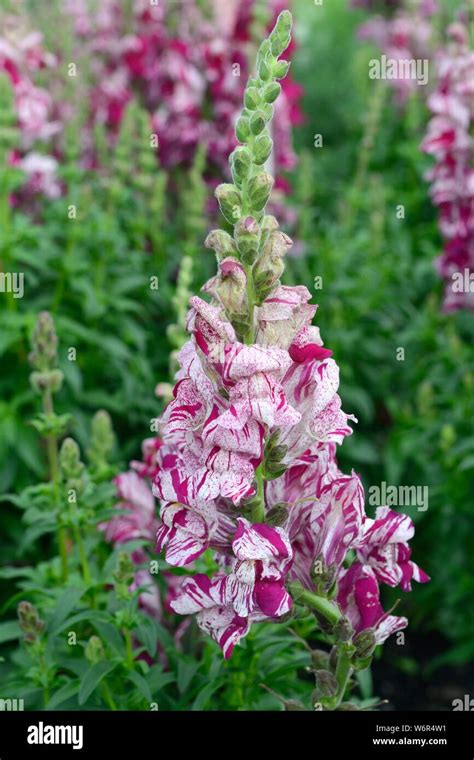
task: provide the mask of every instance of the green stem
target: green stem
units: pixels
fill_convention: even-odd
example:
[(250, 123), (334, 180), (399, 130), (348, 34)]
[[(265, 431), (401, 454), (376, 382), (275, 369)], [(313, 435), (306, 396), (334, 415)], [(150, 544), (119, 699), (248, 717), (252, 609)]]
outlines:
[(252, 345), (255, 339), (254, 332), (254, 320), (255, 296), (255, 290), (253, 278), (252, 265), (248, 263), (245, 267), (246, 278), (247, 282), (246, 287), (247, 300), (249, 319), (249, 328), (245, 337), (245, 343), (248, 345)]
[[(54, 503), (55, 507), (59, 507), (60, 493), (59, 468), (57, 442), (56, 436), (48, 436), (47, 441), (47, 451), (50, 479), (53, 484)], [(61, 575), (63, 582), (67, 582), (68, 574), (67, 534), (64, 527), (59, 524), (57, 532), (57, 538), (61, 563)], [(46, 390), (43, 395), (43, 409), (45, 414), (50, 415), (54, 413), (53, 400), (51, 390)]]
[(306, 590), (304, 590), (298, 594), (298, 600), (303, 602), (326, 618), (330, 623), (334, 625), (341, 619), (342, 615), (339, 609), (334, 603), (323, 597), (319, 596), (313, 592)]
[(115, 702), (113, 698), (109, 687), (107, 683), (103, 682), (101, 685), (101, 690), (105, 701), (109, 707), (113, 711), (117, 711), (117, 707)]
[(257, 483), (257, 493), (255, 503), (252, 508), (251, 516), (253, 523), (263, 523), (265, 520), (265, 502), (264, 481), (262, 465), (259, 465), (255, 472), (255, 476)]
[(126, 647), (126, 663), (128, 668), (132, 669), (134, 664), (134, 660), (133, 649), (131, 631), (127, 628), (123, 630)]
[(74, 530), (74, 535), (78, 550), (82, 571), (84, 581), (87, 585), (91, 585), (92, 579), (91, 574), (87, 557), (84, 546), (80, 529), (76, 526)]
[(338, 683), (338, 690), (336, 698), (336, 708), (340, 704), (344, 697), (349, 679), (352, 673), (351, 658), (350, 654), (342, 644), (339, 649), (335, 675)]

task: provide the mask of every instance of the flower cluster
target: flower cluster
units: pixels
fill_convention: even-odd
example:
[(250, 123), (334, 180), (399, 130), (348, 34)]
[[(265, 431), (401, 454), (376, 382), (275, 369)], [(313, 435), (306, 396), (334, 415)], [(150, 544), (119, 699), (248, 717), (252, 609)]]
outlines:
[[(128, 18), (115, 0), (103, 0), (96, 12), (92, 12), (88, 0), (74, 1), (65, 6), (73, 18), (82, 49), (87, 51), (91, 60), (93, 86), (89, 98), (94, 122), (103, 122), (114, 134), (120, 125), (128, 101), (137, 94), (152, 116), (152, 126), (160, 140), (160, 161), (166, 169), (192, 160), (199, 145), (206, 145), (208, 166), (220, 174), (227, 169), (227, 157), (235, 145), (234, 124), (238, 114), (248, 70), (248, 58), (254, 47), (252, 30), (256, 5), (254, 0), (220, 2), (209, 0), (204, 12), (201, 4), (191, 0), (182, 8), (174, 3), (150, 4), (149, 0), (137, 0), (133, 5), (133, 16)], [(291, 169), (296, 162), (291, 143), (291, 126), (301, 119), (298, 104), (301, 89), (289, 80), (278, 106), (279, 117), (275, 143), (275, 165), (282, 170)], [(269, 11), (274, 16), (280, 0), (271, 0)]]
[(413, 579), (424, 582), (428, 577), (411, 561), (408, 543), (414, 531), (411, 519), (382, 506), (372, 520), (365, 514), (363, 489), (357, 474), (344, 475), (336, 465), (336, 448), (351, 431), (338, 394), (339, 369), (312, 322), (316, 309), (305, 286), (282, 286), (283, 259), (292, 242), (264, 210), (274, 181), (264, 168), (273, 146), (268, 126), (289, 64), (278, 58), (290, 42), (291, 15), (284, 11), (269, 38), (262, 43), (257, 58), (257, 76), (250, 79), (244, 95), (244, 109), (235, 126), (240, 144), (230, 156), (233, 183), (221, 185), (215, 191), (222, 213), (233, 226), (233, 236), (219, 229), (210, 233), (205, 243), (217, 253), (219, 272), (203, 289), (212, 299), (191, 298), (187, 327), (192, 337), (181, 349), (173, 396), (161, 419), (161, 441), (154, 442), (152, 460), (139, 467), (139, 476), (153, 478), (153, 492), (161, 502), (157, 544), (171, 567), (189, 568), (210, 549), (217, 569), (212, 575), (198, 573), (187, 576), (169, 604), (173, 612), (196, 616), (198, 625), (220, 644), (226, 658), (254, 622), (283, 620), (309, 605), (347, 649), (347, 640), (353, 638), (351, 656), (367, 657), (370, 649), (407, 624), (406, 619), (385, 613), (379, 599), (379, 582), (409, 590)]
[(429, 60), (432, 54), (431, 47), (433, 32), (431, 17), (437, 10), (437, 4), (432, 0), (426, 0), (406, 9), (400, 9), (391, 17), (376, 15), (358, 27), (358, 39), (374, 42), (381, 52), (391, 64), (394, 73), (387, 76), (387, 80), (393, 89), (396, 102), (402, 106), (410, 95), (418, 86), (418, 80), (413, 76), (408, 76), (403, 67), (404, 62)]
[(21, 20), (14, 15), (2, 19), (2, 35), (0, 39), (0, 74), (6, 75), (13, 92), (15, 113), (20, 133), (21, 143), (15, 146), (15, 150), (10, 157), (10, 161), (21, 168), (28, 178), (24, 190), (31, 193), (42, 193), (49, 197), (57, 197), (61, 191), (56, 174), (57, 162), (52, 156), (42, 154), (34, 150), (35, 143), (48, 141), (61, 130), (60, 122), (53, 118), (53, 99), (46, 89), (39, 87), (34, 82), (36, 73), (43, 69), (57, 66), (57, 58), (43, 49), (41, 33), (25, 29)]
[[(150, 479), (156, 472), (154, 464), (155, 451), (160, 445), (156, 439), (148, 439), (143, 442), (143, 461), (132, 461), (130, 470), (117, 476), (115, 480), (119, 500), (116, 506), (118, 512), (109, 521), (100, 526), (104, 533), (106, 540), (118, 546), (134, 540), (141, 540), (150, 545), (154, 542), (158, 526), (156, 515), (155, 500), (151, 490)], [(130, 555), (135, 567), (132, 589), (141, 588), (139, 599), (141, 607), (153, 617), (159, 617), (161, 613), (161, 601), (157, 586), (151, 578), (148, 569), (144, 566), (147, 562), (147, 555), (144, 549), (137, 549)]]
[[(365, 513), (363, 488), (358, 475), (341, 473), (336, 460), (336, 448), (352, 432), (338, 394), (339, 369), (312, 322), (316, 309), (305, 286), (283, 286), (280, 279), (291, 240), (281, 231), (275, 218), (264, 211), (274, 182), (264, 168), (273, 147), (269, 127), (288, 63), (278, 58), (290, 42), (291, 16), (282, 12), (270, 37), (261, 44), (257, 59), (257, 75), (249, 80), (236, 130), (240, 144), (229, 157), (233, 182), (221, 185), (215, 191), (222, 213), (233, 228), (233, 235), (218, 229), (208, 234), (206, 245), (217, 253), (218, 273), (202, 288), (211, 301), (191, 297), (187, 325), (191, 338), (181, 349), (173, 395), (160, 420), (160, 437), (145, 441), (142, 461), (131, 463), (131, 471), (116, 481), (122, 496), (119, 514), (104, 528), (110, 540), (123, 541), (156, 534), (157, 546), (171, 568), (179, 568), (181, 575), (164, 574), (169, 586), (165, 609), (189, 621), (193, 615), (199, 627), (219, 644), (226, 659), (255, 623), (284, 621), (311, 612), (334, 645), (334, 671), (318, 670), (316, 679), (326, 684), (318, 699), (325, 709), (338, 709), (344, 697), (348, 678), (354, 669), (366, 667), (376, 646), (407, 625), (407, 620), (384, 610), (380, 598), (380, 583), (410, 591), (412, 581), (427, 582), (428, 576), (412, 561), (409, 542), (415, 531), (410, 517), (380, 506), (372, 519)], [(156, 528), (150, 484), (160, 504), (160, 520)]]
[(429, 171), (427, 178), (431, 183), (430, 193), (433, 201), (439, 210), (439, 224), (445, 243), (443, 252), (437, 263), (439, 273), (446, 283), (444, 307), (448, 311), (464, 308), (474, 309), (474, 145), (472, 131), (474, 116), (474, 52), (469, 49), (467, 29), (459, 22), (449, 27), (450, 45), (439, 53), (437, 64), (438, 86), (428, 99), (428, 105), (433, 115), (429, 123), (427, 133), (421, 148), (436, 159), (435, 166)]

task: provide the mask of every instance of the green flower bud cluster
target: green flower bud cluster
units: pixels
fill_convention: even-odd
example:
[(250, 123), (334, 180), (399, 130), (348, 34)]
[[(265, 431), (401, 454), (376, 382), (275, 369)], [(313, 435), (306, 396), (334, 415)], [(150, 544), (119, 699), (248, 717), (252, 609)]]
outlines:
[(93, 634), (88, 641), (85, 647), (85, 656), (86, 660), (92, 664), (96, 664), (101, 661), (105, 659), (105, 650), (101, 639), (97, 636)]
[(34, 390), (40, 395), (46, 392), (55, 393), (60, 390), (63, 380), (63, 373), (57, 367), (57, 350), (58, 342), (54, 322), (48, 311), (39, 313), (32, 337), (32, 350), (29, 355), (29, 360), (34, 370), (30, 376), (30, 381)]
[(106, 477), (109, 473), (109, 461), (115, 445), (115, 437), (110, 416), (106, 410), (99, 410), (95, 414), (92, 420), (91, 427), (90, 443), (87, 452), (89, 462), (93, 471), (98, 474), (104, 473)]
[(281, 476), (286, 470), (286, 466), (283, 462), (288, 448), (278, 443), (278, 438), (279, 432), (277, 431), (266, 440), (265, 447), (263, 465), (263, 472), (265, 480), (272, 480)]
[[(136, 189), (143, 192), (149, 192), (154, 182), (153, 178), (157, 169), (157, 151), (158, 145), (152, 145), (150, 139), (151, 127), (149, 114), (133, 99), (127, 106), (120, 129), (113, 156), (113, 173), (116, 178), (112, 185), (112, 190), (120, 193), (120, 185), (131, 185)], [(131, 166), (135, 167), (135, 171), (131, 172)]]
[(220, 184), (215, 192), (222, 214), (229, 223), (235, 227), (234, 234), (240, 260), (247, 265), (253, 265), (267, 237), (264, 221), (264, 211), (273, 187), (274, 179), (263, 167), (271, 154), (273, 143), (268, 127), (274, 115), (273, 104), (281, 92), (281, 86), (277, 80), (284, 77), (290, 65), (277, 59), (290, 43), (292, 18), (290, 12), (284, 11), (279, 16), (271, 34), (260, 46), (257, 57), (256, 76), (249, 79), (244, 95), (244, 108), (236, 124), (236, 137), (241, 144), (231, 153), (230, 162), (233, 183)]
[(314, 562), (311, 571), (311, 577), (314, 583), (317, 593), (325, 595), (332, 596), (335, 589), (335, 585), (338, 569), (337, 564), (326, 566), (321, 557), (317, 557)]
[(18, 604), (17, 611), (20, 628), (23, 634), (24, 641), (30, 644), (35, 643), (38, 639), (43, 630), (45, 625), (44, 621), (40, 619), (38, 612), (35, 606), (26, 601), (23, 601)]
[[(273, 146), (269, 126), (274, 114), (274, 104), (281, 92), (279, 81), (288, 73), (289, 63), (278, 58), (290, 44), (292, 20), (289, 11), (283, 11), (278, 17), (274, 28), (267, 39), (262, 42), (258, 51), (255, 76), (249, 79), (244, 94), (244, 107), (236, 123), (235, 133), (239, 144), (229, 157), (233, 182), (220, 184), (214, 192), (222, 214), (233, 229), (233, 236), (221, 230), (213, 230), (206, 239), (206, 247), (214, 249), (219, 262), (228, 257), (234, 258), (245, 267), (245, 289), (246, 309), (242, 308), (238, 312), (225, 310), (240, 339), (249, 344), (253, 343), (255, 338), (255, 310), (279, 283), (284, 268), (283, 257), (292, 241), (278, 229), (278, 224), (272, 216), (265, 215), (265, 209), (270, 197), (274, 182), (273, 177), (265, 170), (265, 165), (271, 154)], [(274, 458), (267, 463), (266, 476), (275, 477), (282, 473), (278, 457), (281, 452), (276, 452)]]
[[(254, 270), (254, 280), (257, 299), (257, 303), (259, 306), (279, 283), (282, 274), (284, 270), (284, 263), (283, 258), (292, 244), (292, 240), (284, 233), (277, 229), (271, 229), (268, 234), (261, 255), (255, 265)], [(267, 217), (265, 218), (273, 221), (267, 222), (267, 227), (273, 224), (274, 217)]]
[(127, 601), (131, 595), (129, 588), (132, 582), (134, 574), (134, 567), (130, 555), (125, 552), (120, 552), (118, 556), (116, 568), (113, 575), (115, 582), (115, 589), (117, 596), (117, 598), (123, 601)]
[(32, 350), (29, 356), (30, 364), (39, 371), (43, 371), (51, 369), (55, 367), (57, 360), (57, 354), (58, 340), (53, 319), (49, 312), (45, 311), (39, 313), (32, 337)]
[(376, 646), (376, 638), (373, 630), (369, 628), (361, 632), (355, 636), (353, 641), (355, 648), (355, 654), (358, 659), (365, 661), (371, 658), (374, 653)]
[(62, 443), (59, 454), (59, 461), (61, 478), (66, 490), (74, 490), (78, 496), (83, 492), (86, 486), (85, 473), (85, 466), (80, 457), (80, 452), (78, 444), (71, 438), (66, 438)]

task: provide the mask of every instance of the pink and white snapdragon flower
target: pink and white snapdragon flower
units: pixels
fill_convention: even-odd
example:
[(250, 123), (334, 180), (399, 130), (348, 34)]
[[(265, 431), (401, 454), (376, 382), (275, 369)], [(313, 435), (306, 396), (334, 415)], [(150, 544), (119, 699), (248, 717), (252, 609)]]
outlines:
[[(397, 2), (389, 5), (396, 10), (393, 16), (375, 15), (358, 27), (357, 34), (359, 39), (375, 43), (391, 68), (390, 76), (387, 72), (387, 83), (392, 87), (396, 103), (403, 106), (411, 94), (417, 90), (420, 83), (427, 85), (428, 71), (424, 62), (430, 61), (432, 54), (433, 28), (431, 18), (438, 9), (435, 0), (424, 0), (405, 7), (397, 8)], [(424, 78), (418, 79), (419, 72), (416, 68), (417, 77), (413, 76), (413, 70), (408, 76), (405, 65), (412, 61), (413, 67), (423, 64), (424, 70)]]
[[(292, 244), (273, 216), (264, 213), (274, 182), (263, 166), (273, 145), (268, 127), (274, 112), (269, 106), (280, 94), (278, 80), (284, 77), (289, 65), (278, 58), (290, 42), (291, 14), (282, 12), (270, 37), (261, 44), (257, 59), (257, 76), (250, 80), (236, 129), (241, 143), (230, 156), (233, 183), (220, 185), (215, 192), (223, 215), (233, 227), (233, 236), (222, 230), (212, 230), (205, 243), (217, 253), (219, 272), (202, 289), (211, 299), (191, 298), (187, 324), (191, 339), (181, 348), (173, 396), (159, 420), (160, 438), (145, 443), (145, 462), (132, 464), (135, 476), (153, 480), (153, 493), (160, 503), (160, 522), (156, 533), (157, 547), (171, 567), (187, 571), (178, 588), (175, 575), (166, 608), (195, 622), (219, 645), (226, 659), (254, 624), (281, 622), (311, 612), (334, 644), (338, 665), (333, 678), (338, 684), (336, 693), (321, 696), (326, 709), (336, 709), (343, 699), (351, 671), (366, 666), (375, 647), (408, 624), (406, 618), (385, 612), (380, 601), (380, 583), (410, 591), (413, 579), (423, 584), (429, 577), (412, 561), (408, 544), (415, 531), (411, 519), (382, 506), (371, 519), (365, 512), (363, 487), (357, 473), (344, 474), (337, 465), (336, 449), (352, 431), (348, 421), (357, 421), (342, 410), (339, 390), (339, 367), (312, 322), (317, 308), (305, 286), (282, 286), (283, 259)], [(153, 525), (141, 484), (136, 491), (123, 496), (137, 513), (135, 519), (108, 526), (111, 532), (125, 528), (131, 536)]]
[[(378, 644), (392, 632), (405, 627), (407, 620), (385, 614), (379, 600), (379, 581), (409, 589), (411, 580), (425, 581), (429, 578), (411, 561), (407, 541), (414, 534), (411, 520), (383, 507), (372, 520), (365, 514), (363, 486), (357, 474), (345, 475), (337, 468), (336, 449), (352, 431), (338, 395), (339, 369), (312, 322), (316, 309), (305, 286), (281, 286), (282, 260), (292, 244), (273, 217), (265, 215), (261, 198), (270, 196), (271, 177), (260, 169), (260, 151), (244, 136), (260, 98), (275, 88), (267, 72), (286, 72), (275, 55), (288, 44), (288, 15), (283, 13), (281, 26), (260, 49), (257, 66), (261, 81), (253, 79), (237, 129), (243, 145), (230, 156), (234, 185), (221, 185), (216, 192), (223, 214), (230, 222), (236, 203), (246, 209), (234, 227), (234, 239), (222, 231), (212, 231), (205, 244), (217, 252), (220, 272), (202, 288), (212, 299), (191, 298), (187, 326), (192, 338), (181, 348), (173, 397), (160, 419), (161, 446), (157, 448), (153, 492), (161, 504), (157, 546), (171, 566), (189, 568), (209, 551), (219, 569), (211, 575), (200, 573), (187, 576), (169, 606), (179, 615), (196, 615), (197, 624), (220, 645), (226, 658), (254, 623), (284, 619), (295, 612), (300, 601), (327, 610), (334, 620), (344, 618), (356, 636), (368, 630)], [(245, 184), (252, 160), (255, 165), (253, 180)], [(260, 144), (269, 144), (259, 123)]]
[(35, 83), (36, 74), (43, 69), (57, 67), (57, 57), (44, 49), (42, 34), (25, 28), (22, 20), (15, 16), (7, 16), (2, 19), (2, 33), (0, 37), (0, 74), (6, 75), (12, 91), (13, 101), (19, 132), (19, 139), (9, 159), (10, 164), (17, 166), (25, 173), (25, 182), (20, 191), (21, 198), (37, 195), (43, 195), (50, 198), (57, 198), (61, 192), (61, 186), (57, 174), (58, 164), (53, 156), (38, 152), (35, 148), (36, 143), (47, 143), (61, 131), (61, 122), (55, 118), (53, 100), (49, 92)]
[[(209, 174), (228, 172), (227, 157), (236, 145), (234, 129), (248, 73), (248, 59), (253, 50), (252, 27), (256, 3), (252, 0), (242, 2), (209, 0), (204, 10), (195, 0), (188, 0), (184, 6), (164, 0), (154, 6), (147, 0), (137, 0), (133, 5), (133, 13), (127, 16), (115, 0), (103, 0), (95, 13), (85, 1), (67, 3), (66, 10), (74, 19), (76, 33), (92, 62), (93, 85), (89, 95), (92, 111), (92, 123), (100, 122), (106, 125), (111, 135), (115, 135), (120, 125), (128, 103), (132, 97), (138, 97), (151, 115), (152, 127), (159, 137), (161, 164), (168, 169), (193, 160), (198, 146), (205, 145)], [(289, 78), (278, 104), (279, 116), (275, 145), (275, 164), (278, 171), (278, 187), (285, 191), (286, 184), (279, 170), (293, 169), (296, 159), (291, 142), (291, 128), (302, 120), (299, 104), (302, 89)], [(271, 0), (269, 7), (270, 20), (276, 16), (282, 0)]]
[(433, 203), (439, 208), (439, 226), (445, 242), (443, 251), (437, 261), (438, 272), (445, 282), (444, 309), (448, 312), (463, 308), (474, 310), (474, 143), (472, 132), (474, 117), (474, 52), (469, 48), (467, 28), (460, 23), (455, 23), (448, 30), (450, 44), (438, 54), (437, 63), (438, 86), (428, 99), (428, 105), (433, 115), (429, 123), (427, 133), (422, 145), (423, 150), (434, 157), (436, 164), (426, 175), (431, 184), (430, 193)]

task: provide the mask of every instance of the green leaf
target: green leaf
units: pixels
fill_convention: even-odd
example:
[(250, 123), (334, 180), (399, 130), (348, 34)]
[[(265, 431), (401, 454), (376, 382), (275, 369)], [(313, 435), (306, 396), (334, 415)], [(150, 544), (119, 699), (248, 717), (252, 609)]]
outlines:
[(210, 683), (201, 690), (196, 698), (193, 703), (191, 709), (193, 711), (199, 711), (203, 709), (210, 698), (225, 682), (223, 678), (218, 680)]
[(146, 679), (153, 693), (163, 688), (170, 683), (175, 682), (175, 674), (163, 671), (162, 666), (157, 664), (157, 665), (152, 666), (146, 677)]
[(84, 589), (74, 588), (67, 588), (59, 598), (54, 612), (49, 621), (48, 626), (49, 632), (53, 635), (60, 629), (63, 622), (77, 605), (84, 592)]
[(84, 705), (87, 700), (104, 678), (107, 675), (116, 667), (117, 663), (106, 661), (94, 663), (86, 673), (80, 687), (78, 699), (79, 705)]
[(129, 671), (127, 678), (134, 683), (140, 693), (146, 700), (149, 703), (153, 701), (152, 693), (149, 685), (145, 678), (135, 671)]
[(143, 617), (137, 627), (137, 634), (140, 641), (144, 646), (151, 657), (155, 657), (157, 649), (158, 639), (158, 634), (155, 623), (151, 618), (143, 616)]
[(17, 639), (21, 636), (21, 630), (17, 621), (13, 620), (0, 623), (0, 643), (3, 643)]
[(46, 706), (46, 709), (51, 710), (55, 709), (75, 695), (77, 694), (80, 688), (80, 680), (75, 680), (73, 681), (69, 681), (54, 693)]
[(186, 691), (199, 668), (201, 662), (188, 658), (186, 659), (182, 658), (179, 660), (178, 667), (177, 683), (180, 693), (182, 694)]
[(86, 621), (94, 625), (101, 623), (106, 623), (110, 618), (109, 614), (104, 611), (88, 609), (80, 612), (65, 620), (64, 620), (57, 626), (52, 634), (57, 635), (66, 628), (71, 628), (78, 623)]
[(125, 644), (120, 634), (115, 626), (111, 623), (93, 621), (92, 622), (100, 637), (109, 647), (113, 652), (123, 658), (125, 654)]

